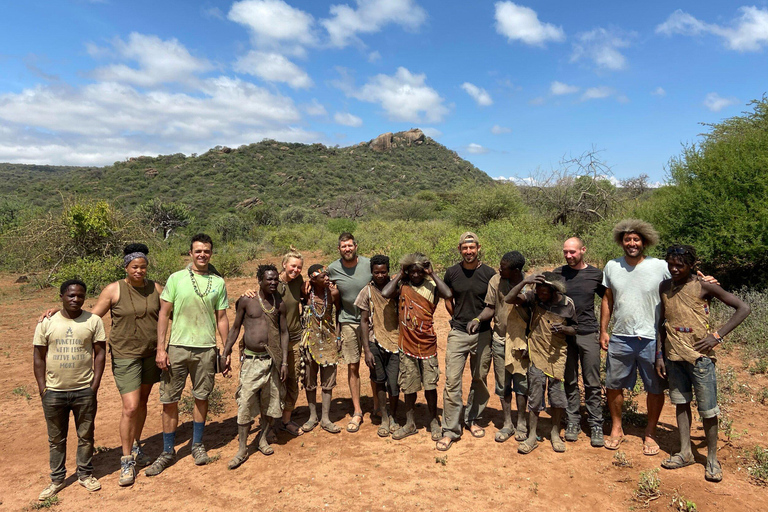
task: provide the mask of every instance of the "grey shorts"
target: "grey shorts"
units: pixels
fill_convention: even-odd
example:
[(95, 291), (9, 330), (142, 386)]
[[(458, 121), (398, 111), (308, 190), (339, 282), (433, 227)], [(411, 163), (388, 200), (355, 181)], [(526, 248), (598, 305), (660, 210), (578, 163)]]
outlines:
[(168, 346), (168, 357), (170, 361), (170, 367), (162, 372), (160, 388), (160, 401), (164, 404), (177, 403), (181, 398), (186, 382), (188, 375), (192, 383), (192, 396), (198, 400), (207, 400), (214, 387), (215, 377), (215, 363), (218, 351), (215, 347), (198, 348), (178, 346)]
[(680, 405), (691, 403), (695, 391), (698, 412), (701, 418), (706, 419), (717, 417), (720, 413), (717, 403), (717, 388), (715, 363), (707, 357), (702, 356), (693, 364), (683, 361), (674, 361), (666, 360), (665, 364), (669, 383), (669, 393), (671, 404)]
[(278, 370), (270, 357), (261, 358), (246, 356), (243, 360), (240, 371), (240, 381), (236, 393), (236, 399), (238, 406), (238, 412), (237, 421), (239, 425), (246, 425), (251, 423), (255, 417), (260, 415), (278, 418), (282, 416), (284, 392), (284, 388), (279, 376)]
[(533, 412), (541, 412), (544, 408), (544, 397), (545, 391), (547, 391), (550, 407), (564, 409), (568, 406), (563, 381), (549, 376), (532, 364), (528, 368), (527, 378), (528, 390), (528, 409)]

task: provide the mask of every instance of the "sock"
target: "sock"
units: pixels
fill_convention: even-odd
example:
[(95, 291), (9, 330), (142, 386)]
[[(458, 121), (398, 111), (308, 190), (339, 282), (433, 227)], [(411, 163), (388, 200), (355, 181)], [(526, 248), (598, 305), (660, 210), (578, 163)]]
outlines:
[(175, 438), (176, 432), (168, 433), (163, 432), (163, 452), (173, 453), (175, 445)]
[(193, 430), (192, 443), (197, 444), (202, 442), (203, 433), (205, 424), (204, 422), (193, 422)]

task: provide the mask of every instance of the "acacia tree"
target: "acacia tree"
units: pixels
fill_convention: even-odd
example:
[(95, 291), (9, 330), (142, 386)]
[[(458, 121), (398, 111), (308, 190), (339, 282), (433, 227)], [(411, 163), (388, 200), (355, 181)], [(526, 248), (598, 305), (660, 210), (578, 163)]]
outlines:
[(184, 204), (176, 202), (164, 202), (158, 198), (156, 198), (140, 207), (140, 212), (154, 233), (161, 231), (163, 235), (163, 239), (167, 240), (173, 231), (179, 228), (187, 226), (192, 219), (192, 215), (189, 208)]

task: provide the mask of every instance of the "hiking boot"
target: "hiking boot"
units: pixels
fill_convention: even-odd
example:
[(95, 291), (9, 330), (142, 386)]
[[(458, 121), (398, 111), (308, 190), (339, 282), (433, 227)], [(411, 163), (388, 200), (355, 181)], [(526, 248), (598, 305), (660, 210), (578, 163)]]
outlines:
[(592, 427), (590, 437), (591, 447), (603, 447), (605, 446), (603, 430), (602, 426), (598, 427)]
[(149, 477), (158, 475), (161, 473), (175, 461), (175, 451), (171, 452), (167, 452), (163, 451), (158, 457), (145, 471), (145, 475)]
[(134, 442), (131, 452), (133, 456), (137, 466), (142, 467), (147, 466), (153, 462), (150, 457), (144, 453), (142, 448), (140, 444), (135, 441)]
[(133, 485), (135, 481), (136, 471), (136, 463), (132, 454), (127, 456), (121, 456), (121, 467), (119, 479), (118, 484), (121, 486), (128, 486)]
[(40, 501), (44, 501), (54, 496), (61, 490), (65, 487), (64, 480), (60, 482), (52, 482), (39, 494), (38, 499)]
[(578, 437), (581, 431), (580, 425), (573, 423), (568, 423), (565, 432), (565, 440), (569, 442), (574, 442), (578, 440)]
[(192, 445), (191, 450), (195, 465), (199, 466), (208, 464), (211, 461), (207, 453), (203, 443), (197, 443)]
[(78, 482), (81, 486), (85, 487), (89, 492), (93, 492), (97, 491), (101, 489), (101, 485), (99, 481), (91, 475), (87, 476), (79, 479)]

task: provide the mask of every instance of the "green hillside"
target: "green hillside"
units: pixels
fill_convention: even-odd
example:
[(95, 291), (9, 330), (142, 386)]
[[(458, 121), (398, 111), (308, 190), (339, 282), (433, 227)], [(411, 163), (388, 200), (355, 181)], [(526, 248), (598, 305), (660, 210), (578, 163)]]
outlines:
[(182, 154), (153, 157), (140, 156), (102, 168), (61, 167), (33, 165), (0, 164), (0, 196), (14, 197), (31, 205), (46, 208), (61, 207), (61, 195), (77, 195), (108, 200), (120, 208), (131, 209), (154, 198), (185, 203), (196, 213), (233, 211), (261, 204), (280, 208), (295, 206), (321, 209), (340, 196), (375, 196), (379, 200), (405, 198), (423, 191), (445, 191), (466, 182), (482, 184), (491, 183), (491, 178), (455, 153), (426, 136), (419, 129), (395, 134), (385, 134), (370, 142), (347, 147), (327, 147), (321, 144), (284, 143), (268, 140), (235, 149), (216, 147), (201, 155), (186, 157)]

